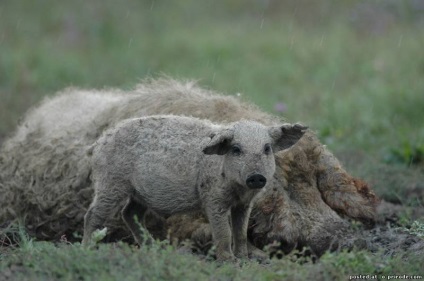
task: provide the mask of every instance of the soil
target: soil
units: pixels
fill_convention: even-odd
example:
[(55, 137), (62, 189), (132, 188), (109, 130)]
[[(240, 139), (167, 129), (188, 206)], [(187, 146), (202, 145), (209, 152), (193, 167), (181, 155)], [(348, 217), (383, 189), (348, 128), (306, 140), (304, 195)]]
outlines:
[(407, 253), (415, 253), (424, 256), (424, 237), (419, 237), (416, 235), (409, 233), (408, 226), (402, 226), (402, 214), (409, 214), (408, 220), (411, 221), (424, 218), (424, 207), (408, 207), (397, 204), (390, 203), (383, 200), (378, 208), (378, 220), (376, 225), (371, 229), (366, 229), (359, 227), (346, 237), (343, 242), (342, 246), (348, 248), (356, 248), (366, 250), (373, 252), (383, 252), (384, 255), (390, 256)]

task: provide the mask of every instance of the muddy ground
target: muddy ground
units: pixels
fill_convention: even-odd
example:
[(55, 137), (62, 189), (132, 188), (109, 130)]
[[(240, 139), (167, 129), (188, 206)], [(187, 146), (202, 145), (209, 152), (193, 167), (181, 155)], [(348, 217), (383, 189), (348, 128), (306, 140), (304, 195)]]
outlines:
[(346, 239), (342, 242), (344, 247), (354, 247), (374, 252), (382, 251), (385, 255), (390, 256), (407, 253), (416, 253), (424, 256), (424, 238), (410, 233), (413, 232), (410, 225), (404, 225), (402, 216), (408, 215), (411, 221), (424, 218), (424, 208), (420, 207), (407, 207), (399, 204), (395, 204), (382, 200), (378, 208), (378, 220), (376, 225), (370, 229), (366, 229), (359, 225), (353, 222), (352, 229), (352, 233), (347, 235)]

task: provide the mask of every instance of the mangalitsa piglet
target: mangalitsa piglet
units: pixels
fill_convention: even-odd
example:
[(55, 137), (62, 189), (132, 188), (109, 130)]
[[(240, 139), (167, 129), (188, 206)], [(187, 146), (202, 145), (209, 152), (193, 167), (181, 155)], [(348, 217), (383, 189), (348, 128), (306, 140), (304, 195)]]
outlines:
[(273, 177), (275, 170), (274, 153), (287, 148), (298, 142), (307, 128), (299, 124), (284, 124), (280, 126), (268, 127), (253, 121), (241, 121), (225, 125), (214, 124), (209, 121), (195, 118), (167, 115), (159, 115), (125, 120), (106, 132), (92, 147), (92, 175), (95, 191), (95, 197), (85, 216), (83, 244), (90, 245), (93, 231), (102, 227), (105, 221), (118, 206), (126, 205), (122, 210), (122, 218), (138, 242), (141, 243), (142, 231), (134, 216), (141, 218), (144, 212), (149, 209), (164, 217), (178, 213), (202, 210), (210, 223), (218, 260), (228, 260), (248, 257), (247, 236), (247, 227), (253, 199), (261, 193)]

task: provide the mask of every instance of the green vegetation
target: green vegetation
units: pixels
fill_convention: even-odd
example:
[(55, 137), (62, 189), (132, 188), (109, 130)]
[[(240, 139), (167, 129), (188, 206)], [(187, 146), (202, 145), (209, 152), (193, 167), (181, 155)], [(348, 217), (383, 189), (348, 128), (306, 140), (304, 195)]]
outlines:
[(409, 229), (407, 229), (408, 232), (424, 239), (424, 223), (418, 221), (414, 221)]
[(0, 256), (0, 280), (7, 280), (284, 280), (347, 280), (349, 276), (358, 275), (417, 275), (421, 272), (422, 262), (421, 257), (409, 255), (407, 262), (403, 256), (388, 258), (381, 253), (373, 254), (368, 252), (356, 250), (350, 252), (326, 253), (317, 263), (308, 258), (299, 258), (293, 253), (280, 260), (272, 260), (267, 264), (259, 264), (255, 262), (242, 261), (237, 264), (223, 263), (217, 263), (208, 257), (191, 255), (179, 252), (166, 242), (156, 242), (148, 246), (144, 245), (139, 248), (134, 247), (124, 243), (110, 244), (99, 244), (97, 248), (85, 249), (79, 244), (70, 244), (65, 241), (55, 244), (47, 242), (34, 242), (21, 232), (20, 245), (5, 257)]
[[(164, 74), (181, 79), (197, 79), (202, 86), (230, 94), (242, 93), (243, 98), (254, 102), (265, 110), (309, 125), (342, 161), (350, 172), (367, 180), (381, 197), (387, 200), (422, 209), (424, 204), (424, 34), (422, 8), (417, 1), (355, 1), (351, 0), (291, 1), (232, 0), (228, 1), (128, 1), (100, 0), (53, 1), (2, 0), (0, 4), (0, 140), (12, 132), (22, 114), (41, 99), (69, 86), (96, 88), (113, 87), (130, 89), (142, 78)], [(317, 263), (295, 259), (295, 255), (263, 265), (248, 262), (240, 266), (220, 265), (202, 258), (178, 253), (170, 246), (165, 244), (137, 249), (123, 244), (99, 245), (98, 249), (84, 250), (78, 245), (44, 243), (21, 238), (20, 247), (0, 248), (0, 276), (14, 280), (132, 280), (193, 279), (232, 280), (329, 279), (347, 279), (348, 274), (410, 274), (422, 272), (422, 257), (391, 257), (359, 251), (325, 254)], [(413, 223), (409, 215), (403, 218), (403, 225), (410, 225), (409, 230), (422, 236), (422, 223)]]

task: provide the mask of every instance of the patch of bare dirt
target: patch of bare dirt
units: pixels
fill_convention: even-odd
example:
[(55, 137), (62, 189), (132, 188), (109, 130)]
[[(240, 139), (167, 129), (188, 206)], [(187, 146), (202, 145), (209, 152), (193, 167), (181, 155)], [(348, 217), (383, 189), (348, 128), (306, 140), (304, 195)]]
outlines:
[[(424, 256), (424, 238), (413, 234), (409, 233), (408, 226), (402, 226), (402, 220), (406, 219), (409, 221), (418, 220), (424, 218), (424, 207), (410, 207), (391, 203), (383, 200), (377, 209), (378, 213), (378, 218), (376, 226), (371, 229), (365, 229), (362, 227), (358, 227), (345, 237), (345, 239), (342, 239), (341, 248), (354, 248), (376, 252), (382, 252), (386, 256), (392, 256), (400, 254), (409, 254), (413, 253)], [(407, 218), (402, 216), (408, 216)]]

